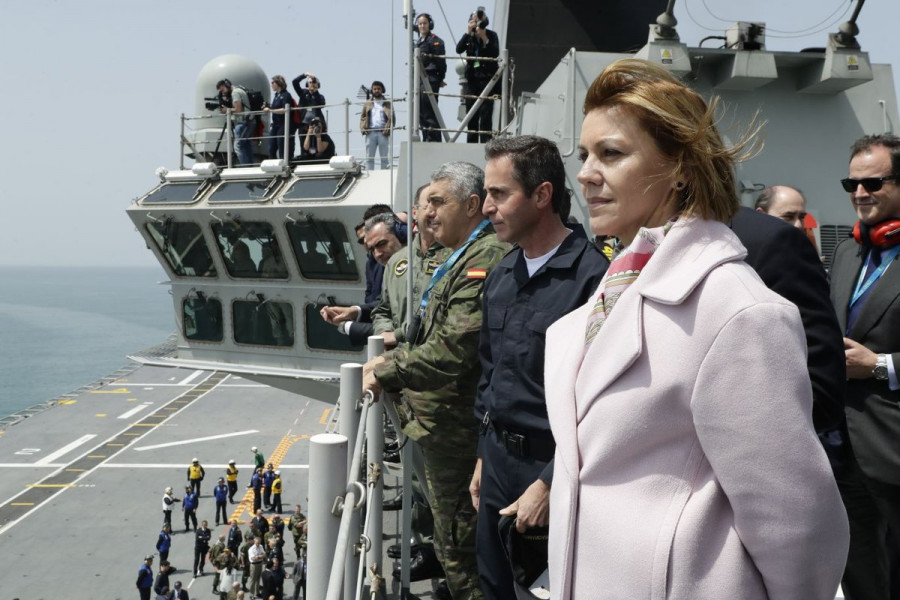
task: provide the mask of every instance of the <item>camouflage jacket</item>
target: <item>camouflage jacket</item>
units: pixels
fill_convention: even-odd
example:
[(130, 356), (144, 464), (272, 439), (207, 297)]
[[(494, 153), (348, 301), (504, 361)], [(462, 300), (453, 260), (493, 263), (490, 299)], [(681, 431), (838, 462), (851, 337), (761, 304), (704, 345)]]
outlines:
[(416, 339), (407, 342), (385, 355), (386, 361), (375, 369), (375, 376), (386, 392), (406, 391), (400, 413), (405, 433), (421, 443), (434, 446), (453, 445), (471, 437), (473, 455), (477, 437), (477, 422), (471, 417), (476, 389), (481, 371), (478, 355), (479, 338), (482, 319), (482, 296), (485, 280), (492, 267), (498, 263), (509, 249), (509, 245), (498, 241), (492, 227), (487, 226), (433, 289)]
[[(395, 253), (388, 262), (385, 268), (381, 299), (371, 314), (372, 318), (374, 334), (379, 335), (385, 332), (394, 332), (398, 342), (405, 342), (408, 324), (407, 309), (408, 280), (406, 275), (409, 271), (409, 245)], [(450, 252), (436, 242), (424, 253), (416, 242), (415, 245), (414, 278), (413, 287), (413, 303), (416, 308), (437, 266), (449, 256)]]

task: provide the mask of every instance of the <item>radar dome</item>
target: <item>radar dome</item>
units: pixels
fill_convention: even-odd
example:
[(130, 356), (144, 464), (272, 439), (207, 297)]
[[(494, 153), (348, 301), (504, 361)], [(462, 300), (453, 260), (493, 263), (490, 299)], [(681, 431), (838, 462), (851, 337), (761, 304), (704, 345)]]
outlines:
[(253, 61), (243, 56), (235, 54), (227, 54), (216, 57), (203, 66), (197, 77), (195, 97), (195, 115), (210, 114), (205, 105), (204, 98), (217, 96), (216, 82), (227, 78), (234, 85), (242, 85), (249, 89), (259, 90), (267, 102), (271, 99), (271, 90), (268, 77), (261, 67)]

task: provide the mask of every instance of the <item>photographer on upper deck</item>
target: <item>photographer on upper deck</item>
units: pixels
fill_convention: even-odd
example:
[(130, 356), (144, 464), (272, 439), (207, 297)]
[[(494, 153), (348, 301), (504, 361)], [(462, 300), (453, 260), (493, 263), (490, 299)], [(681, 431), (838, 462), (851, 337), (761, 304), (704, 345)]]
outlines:
[[(292, 81), (292, 86), (298, 97), (298, 103), (301, 108), (300, 118), (301, 122), (299, 132), (300, 136), (305, 135), (313, 118), (317, 117), (324, 123), (326, 120), (322, 108), (326, 103), (326, 98), (319, 92), (321, 83), (318, 77), (311, 73), (307, 72), (295, 77)], [(301, 87), (300, 83), (305, 79), (307, 80), (305, 88)]]
[[(497, 59), (500, 51), (499, 39), (495, 31), (487, 29), (489, 22), (484, 7), (480, 6), (470, 15), (466, 32), (459, 41), (455, 49), (458, 54), (465, 52), (467, 57)], [(468, 96), (476, 96), (481, 94), (498, 69), (498, 63), (494, 60), (466, 60), (465, 76), (467, 84), (464, 94)], [(475, 115), (473, 115), (468, 125), (467, 143), (485, 142), (490, 141), (492, 128), (493, 100), (485, 99)], [(475, 104), (476, 98), (466, 97), (465, 102), (467, 114)]]
[[(243, 114), (250, 110), (250, 103), (247, 93), (239, 86), (233, 86), (229, 79), (224, 79), (217, 82), (216, 86), (218, 91), (216, 98), (218, 102), (218, 108), (221, 113), (226, 113), (228, 108), (232, 108), (232, 119), (234, 126), (234, 150), (238, 158), (238, 164), (244, 165), (253, 163), (253, 157), (249, 139), (252, 133), (253, 118)], [(213, 103), (208, 102), (206, 106), (209, 110), (214, 110)]]

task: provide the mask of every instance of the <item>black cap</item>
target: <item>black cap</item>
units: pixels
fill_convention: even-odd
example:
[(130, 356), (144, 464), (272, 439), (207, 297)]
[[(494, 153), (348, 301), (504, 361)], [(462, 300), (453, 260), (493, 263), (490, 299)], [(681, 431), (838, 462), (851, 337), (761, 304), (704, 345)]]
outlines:
[(548, 568), (548, 550), (549, 528), (545, 526), (529, 528), (523, 533), (519, 533), (515, 526), (516, 521), (515, 517), (505, 516), (498, 522), (498, 530), (501, 538), (513, 573), (517, 596), (525, 598), (540, 598), (529, 591), (535, 583)]

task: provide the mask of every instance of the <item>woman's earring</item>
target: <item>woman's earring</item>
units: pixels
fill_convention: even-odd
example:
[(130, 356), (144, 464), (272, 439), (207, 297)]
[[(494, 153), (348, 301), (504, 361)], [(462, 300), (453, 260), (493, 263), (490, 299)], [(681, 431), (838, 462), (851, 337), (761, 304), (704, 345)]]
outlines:
[(678, 181), (675, 186), (677, 190), (681, 190), (685, 188), (686, 183), (682, 181)]

